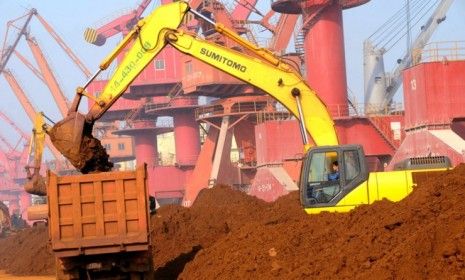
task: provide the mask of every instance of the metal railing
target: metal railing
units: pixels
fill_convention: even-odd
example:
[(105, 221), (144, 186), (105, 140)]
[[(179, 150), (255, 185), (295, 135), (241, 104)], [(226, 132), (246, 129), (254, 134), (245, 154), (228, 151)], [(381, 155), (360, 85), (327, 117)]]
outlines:
[(413, 60), (413, 64), (415, 65), (419, 63), (426, 62), (449, 61), (465, 60), (465, 41), (444, 41), (440, 42), (435, 42), (427, 44), (422, 50), (415, 50), (412, 52)]
[(224, 107), (221, 105), (208, 105), (210, 106), (206, 106), (198, 108), (195, 111), (195, 118), (198, 119), (206, 118), (224, 114)]
[(426, 119), (413, 123), (409, 124), (409, 126), (405, 128), (405, 129), (407, 133), (419, 130), (428, 129), (434, 130), (441, 129), (450, 129), (452, 120), (452, 117), (431, 117), (431, 116), (427, 119)]
[[(229, 113), (233, 114), (238, 113), (259, 113), (261, 121), (266, 121), (269, 117), (271, 120), (276, 119), (290, 118), (290, 113), (286, 110), (278, 110), (274, 113), (272, 110), (266, 111), (265, 108), (277, 108), (276, 103), (267, 101), (256, 101), (254, 102), (247, 102), (237, 103), (232, 106), (230, 111), (227, 113), (222, 105), (212, 105), (200, 107), (195, 110), (195, 115), (196, 119), (212, 117)], [(393, 103), (389, 105), (379, 105), (371, 104), (368, 106), (364, 103), (356, 103), (351, 105), (343, 104), (326, 106), (332, 117), (337, 118), (359, 116), (372, 116), (395, 115), (403, 115), (404, 111), (403, 103)]]
[[(162, 109), (174, 107), (178, 106), (178, 104), (176, 104), (176, 98), (173, 98), (166, 102), (158, 103), (152, 103), (152, 102), (145, 104), (145, 112), (147, 112)], [(189, 97), (182, 97), (182, 99), (187, 100), (194, 101), (192, 102), (186, 102), (186, 104), (192, 104), (192, 106), (196, 106), (198, 98), (198, 97), (191, 96)]]
[(237, 114), (254, 113), (262, 111), (266, 108), (274, 108), (274, 102), (266, 101), (253, 101), (249, 102), (245, 102), (235, 103), (228, 112), (222, 105), (213, 105), (200, 107), (195, 110), (195, 115), (196, 119), (199, 119), (211, 117), (218, 116), (226, 114)]
[(367, 116), (371, 116), (378, 115), (380, 116), (385, 115), (402, 115), (404, 111), (403, 103), (393, 103), (389, 105), (357, 103), (352, 103), (351, 105), (343, 104), (339, 104), (331, 105), (327, 106), (328, 110), (332, 116), (336, 118), (339, 117)]

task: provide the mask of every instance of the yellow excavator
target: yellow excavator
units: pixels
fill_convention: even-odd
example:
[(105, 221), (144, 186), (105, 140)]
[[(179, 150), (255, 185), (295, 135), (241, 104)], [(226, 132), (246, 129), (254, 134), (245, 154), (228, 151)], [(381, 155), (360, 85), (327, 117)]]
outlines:
[[(134, 28), (102, 62), (99, 69), (84, 86), (79, 88), (66, 118), (54, 125), (48, 132), (55, 147), (77, 168), (83, 173), (109, 171), (113, 165), (108, 161), (108, 156), (100, 141), (92, 136), (93, 125), (125, 91), (131, 83), (165, 46), (169, 45), (183, 53), (187, 54), (262, 90), (285, 106), (299, 121), (305, 152), (300, 182), (301, 203), (308, 213), (315, 213), (325, 211), (348, 211), (361, 204), (368, 204), (384, 198), (397, 201), (408, 195), (413, 188), (412, 170), (391, 172), (369, 173), (363, 149), (360, 145), (339, 145), (334, 125), (325, 105), (292, 65), (269, 51), (256, 46), (222, 25), (213, 21), (199, 12), (190, 8), (187, 2), (179, 1), (158, 7), (147, 17), (139, 22)], [(180, 28), (184, 18), (188, 12), (209, 24), (218, 32), (236, 43), (237, 47), (232, 49), (205, 40)], [(132, 44), (102, 92), (97, 98), (86, 92), (87, 86), (129, 45)], [(77, 111), (83, 95), (94, 100), (94, 104), (85, 116)], [(337, 180), (330, 180), (329, 171), (335, 161), (339, 167)], [(311, 147), (308, 136), (311, 136), (315, 146)]]
[[(25, 167), (27, 178), (27, 180), (24, 186), (25, 191), (31, 194), (42, 196), (46, 195), (46, 184), (45, 179), (40, 173), (40, 169), (42, 162), (42, 156), (44, 148), (47, 126), (44, 119), (42, 112), (36, 114), (34, 121), (34, 127), (33, 127), (31, 140), (29, 147), (29, 156)], [(30, 161), (31, 155), (33, 155), (33, 160), (31, 166)]]
[[(33, 204), (26, 209), (28, 221), (32, 222), (34, 227), (42, 224), (46, 224), (48, 219), (48, 207), (46, 201), (47, 188), (46, 187), (47, 183), (45, 178), (40, 174), (40, 170), (42, 163), (42, 158), (45, 142), (46, 133), (48, 126), (45, 122), (44, 116), (42, 112), (36, 114), (34, 121), (34, 127), (33, 127), (31, 140), (29, 147), (29, 155), (25, 167), (27, 179), (24, 185), (24, 190), (28, 193), (39, 196), (33, 200)], [(31, 162), (29, 161), (33, 158)]]

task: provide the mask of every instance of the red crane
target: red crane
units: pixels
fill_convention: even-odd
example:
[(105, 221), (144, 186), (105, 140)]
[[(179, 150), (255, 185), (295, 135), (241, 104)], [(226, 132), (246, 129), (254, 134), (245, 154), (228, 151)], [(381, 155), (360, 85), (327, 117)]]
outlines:
[(39, 67), (46, 84), (53, 96), (57, 105), (59, 110), (64, 118), (68, 112), (69, 102), (63, 93), (43, 53), (36, 40), (28, 34), (26, 36), (26, 40)]
[(90, 43), (99, 46), (105, 45), (106, 39), (120, 33), (126, 34), (141, 18), (142, 14), (149, 4), (150, 4), (151, 0), (143, 0), (136, 8), (128, 13), (121, 15), (100, 27), (96, 29), (92, 28), (86, 28), (84, 35), (85, 40)]
[[(18, 127), (14, 121), (4, 113), (0, 111), (0, 118), (1, 118), (12, 127), (21, 137), (18, 141), (16, 145), (15, 150), (16, 151), (18, 147), (21, 143), (29, 143), (31, 137), (27, 134), (22, 129)], [(19, 156), (19, 163), (18, 161), (19, 166), (16, 167), (17, 175), (21, 175), (17, 172), (22, 172), (24, 168), (22, 168), (27, 161), (29, 154), (29, 148), (27, 144), (25, 144), (23, 148), (23, 149), (18, 156)]]
[(7, 150), (0, 148), (1, 155), (0, 160), (2, 163), (4, 170), (8, 174), (9, 178), (14, 179), (18, 178), (19, 173), (21, 168), (20, 169), (20, 165), (21, 157), (22, 157), (24, 153), (21, 153), (16, 150), (17, 147), (15, 147), (8, 142), (3, 135), (0, 135), (0, 142), (2, 142), (7, 148)]
[[(23, 16), (8, 22), (6, 35), (2, 50), (2, 54), (0, 62), (0, 73), (4, 73), (4, 76), (18, 99), (29, 118), (33, 121), (36, 114), (36, 110), (28, 98), (17, 80), (11, 71), (6, 69), (7, 62), (13, 53), (41, 80), (46, 84), (53, 96), (61, 114), (65, 116), (68, 110), (68, 102), (59, 85), (40, 47), (35, 39), (28, 33), (27, 28), (34, 15), (64, 51), (79, 68), (83, 72), (86, 77), (90, 77), (91, 73), (87, 68), (66, 44), (45, 19), (41, 17), (35, 9), (31, 9), (27, 14)], [(23, 34), (25, 36), (27, 43), (30, 48), (39, 68), (35, 68), (27, 59), (15, 50), (16, 47)], [(6, 47), (6, 39), (10, 28), (20, 30), (13, 44)], [(61, 159), (61, 154), (54, 148), (49, 139), (46, 139), (46, 144), (56, 159)], [(26, 17), (27, 19), (20, 28), (15, 23)]]
[(30, 138), (28, 134), (27, 134), (20, 128), (16, 125), (17, 124), (10, 119), (7, 115), (0, 111), (0, 118), (1, 118), (12, 127), (16, 130), (16, 131), (23, 139), (27, 140)]
[[(30, 119), (32, 124), (37, 112), (34, 107), (29, 100), (24, 91), (17, 80), (12, 73), (11, 70), (6, 70), (6, 68), (3, 72), (5, 78), (21, 104), (24, 110)], [(60, 152), (56, 150), (56, 149), (51, 142), (49, 138), (46, 138), (46, 144), (52, 153), (55, 159), (61, 159), (62, 157)]]
[[(52, 70), (47, 61), (40, 47), (37, 42), (29, 33), (27, 29), (32, 17), (35, 16), (53, 38), (64, 51), (79, 68), (83, 72), (86, 77), (90, 77), (91, 73), (74, 53), (48, 23), (45, 19), (41, 17), (35, 9), (31, 9), (27, 14), (17, 19), (8, 22), (7, 27), (7, 36), (10, 28), (14, 28), (20, 30), (13, 44), (9, 46), (6, 46), (6, 35), (3, 46), (0, 67), (0, 73), (4, 71), (8, 61), (12, 54), (15, 53), (20, 60), (41, 80), (46, 84), (53, 96), (60, 112), (64, 117), (67, 113), (68, 109), (68, 102), (55, 77)], [(18, 53), (15, 49), (23, 34), (25, 36), (27, 43), (30, 48), (39, 68), (39, 70), (34, 67), (26, 58)], [(21, 28), (15, 25), (16, 21), (26, 17), (28, 18)], [(29, 116), (31, 112), (27, 112)]]
[(77, 66), (86, 77), (91, 77), (92, 75), (91, 73), (81, 60), (79, 59), (77, 55), (75, 55), (71, 48), (69, 48), (59, 35), (54, 30), (51, 26), (44, 18), (39, 15), (35, 9), (31, 10), (36, 12), (34, 14), (36, 17), (48, 32), (55, 40), (58, 44)]

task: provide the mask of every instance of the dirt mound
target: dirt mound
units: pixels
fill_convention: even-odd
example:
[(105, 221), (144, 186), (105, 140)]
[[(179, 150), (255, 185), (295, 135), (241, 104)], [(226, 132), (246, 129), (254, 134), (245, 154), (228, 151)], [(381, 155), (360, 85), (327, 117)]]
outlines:
[[(347, 214), (325, 214), (303, 217), (297, 214), (291, 219), (282, 219), (275, 222), (256, 220), (252, 223), (248, 223), (218, 240), (211, 247), (200, 250), (193, 260), (187, 264), (179, 278), (184, 279), (226, 279), (230, 278), (265, 279), (273, 278), (286, 279), (306, 279), (311, 278), (334, 279), (354, 278), (361, 279), (456, 279), (465, 276), (465, 204), (462, 200), (465, 196), (465, 166), (459, 166), (454, 171), (435, 175), (416, 189), (409, 197), (396, 204), (386, 201), (381, 201), (369, 206), (362, 206)], [(295, 194), (280, 199), (280, 204), (295, 203)]]
[(28, 228), (4, 238), (0, 239), (0, 269), (5, 271), (10, 274), (21, 275), (51, 275), (55, 273), (55, 261), (50, 247), (48, 241), (48, 233), (46, 227), (39, 227), (37, 228)]
[[(465, 166), (461, 165), (451, 172), (438, 173), (425, 178), (409, 197), (397, 203), (380, 201), (372, 205), (362, 206), (349, 213), (343, 214), (323, 213), (319, 215), (308, 215), (300, 208), (298, 193), (292, 193), (272, 203), (267, 203), (225, 186), (217, 186), (212, 189), (202, 191), (192, 207), (162, 206), (152, 218), (152, 236), (156, 279), (355, 279), (465, 279), (465, 191)], [(54, 262), (48, 246), (46, 229), (28, 229), (16, 235), (0, 240), (0, 268), (14, 274), (54, 274)]]
[(185, 264), (191, 260), (200, 249), (207, 248), (232, 231), (254, 221), (258, 215), (265, 215), (259, 211), (267, 204), (255, 198), (234, 190), (226, 186), (216, 186), (215, 188), (201, 191), (191, 209), (173, 205), (161, 207), (152, 218), (153, 233), (152, 238), (154, 261), (157, 272), (156, 278), (173, 279), (181, 272)]

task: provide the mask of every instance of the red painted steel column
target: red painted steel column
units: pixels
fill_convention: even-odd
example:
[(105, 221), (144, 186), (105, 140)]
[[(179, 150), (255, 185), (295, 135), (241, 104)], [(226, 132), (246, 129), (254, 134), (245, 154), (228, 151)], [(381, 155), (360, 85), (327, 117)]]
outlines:
[(332, 116), (335, 117), (342, 115), (347, 114), (347, 86), (345, 64), (344, 46), (342, 8), (340, 4), (335, 3), (325, 8), (320, 16), (318, 21), (310, 30), (306, 36), (304, 44), (305, 48), (305, 61), (307, 73), (307, 79), (310, 85), (317, 93), (327, 106)]
[(136, 163), (137, 164), (147, 163), (148, 169), (158, 165), (157, 137), (156, 131), (151, 131), (147, 130), (136, 134), (134, 136), (135, 149)]
[(155, 171), (154, 167), (159, 165), (158, 164), (157, 135), (155, 131), (147, 130), (143, 131), (140, 131), (134, 134), (134, 142), (135, 150), (136, 164), (139, 165), (145, 163), (147, 164), (147, 181), (149, 189), (149, 194), (154, 195), (155, 193), (156, 178), (155, 177)]
[(194, 112), (191, 110), (180, 110), (173, 115), (174, 129), (175, 142), (176, 156), (176, 160), (179, 165), (194, 165), (197, 159), (200, 152), (200, 137), (199, 128), (194, 116)]

